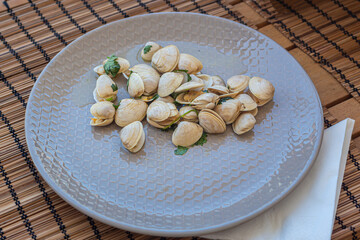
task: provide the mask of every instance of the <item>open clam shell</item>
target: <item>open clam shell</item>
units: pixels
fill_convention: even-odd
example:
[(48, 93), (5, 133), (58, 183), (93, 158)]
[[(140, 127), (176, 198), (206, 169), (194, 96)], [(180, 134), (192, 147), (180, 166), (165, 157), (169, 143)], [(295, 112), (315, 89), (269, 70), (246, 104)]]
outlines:
[(271, 99), (272, 99), (274, 95), (275, 89), (271, 82), (263, 78), (258, 77), (254, 77), (250, 79), (249, 84), (249, 90), (253, 96), (254, 96), (261, 102), (267, 102)]
[(249, 83), (250, 77), (243, 75), (237, 75), (230, 77), (227, 81), (227, 87), (231, 93), (237, 92), (238, 93), (242, 92), (243, 91), (248, 87)]
[[(153, 54), (163, 47), (160, 46), (160, 45), (154, 42), (147, 42), (144, 47), (141, 51), (141, 56), (144, 61), (146, 61), (150, 62), (152, 59)], [(146, 48), (146, 52), (145, 50)]]
[(193, 100), (190, 104), (190, 105), (196, 109), (200, 110), (203, 109), (213, 109), (220, 99), (219, 96), (213, 93), (206, 93), (202, 94)]
[(177, 93), (179, 93), (195, 89), (204, 87), (204, 84), (202, 83), (197, 82), (193, 81), (189, 81), (191, 82), (187, 82), (178, 87), (174, 92)]
[(232, 125), (233, 130), (236, 134), (240, 135), (249, 131), (253, 128), (256, 122), (256, 120), (254, 116), (250, 113), (246, 112), (245, 113), (241, 113), (239, 116)]
[(156, 52), (155, 53), (152, 58), (152, 65), (155, 69), (161, 73), (170, 72), (174, 70), (177, 66), (179, 61), (180, 56), (179, 49), (174, 45), (170, 45), (160, 49)]
[(158, 94), (160, 97), (164, 97), (168, 96), (172, 93), (182, 84), (184, 76), (183, 75), (183, 74), (172, 72), (167, 72), (169, 73), (164, 73), (160, 78), (159, 84), (158, 87)]
[(169, 118), (171, 111), (171, 110), (168, 104), (162, 101), (153, 101), (149, 106), (147, 110), (147, 118), (155, 122), (160, 122), (165, 120)]
[(146, 103), (140, 100), (130, 99), (122, 99), (118, 108), (116, 111), (115, 116), (115, 122), (118, 126), (123, 127), (135, 121), (141, 121), (143, 120), (145, 116), (147, 111), (147, 107), (148, 107)]
[[(190, 106), (184, 106), (179, 109), (179, 113), (181, 116), (184, 115), (182, 119), (182, 120), (187, 121), (194, 122), (198, 122), (198, 116), (196, 112), (191, 110), (194, 110), (194, 108)], [(188, 113), (185, 115), (183, 114)]]
[(131, 97), (137, 98), (143, 95), (144, 93), (144, 89), (145, 89), (143, 81), (139, 74), (135, 73), (132, 73), (128, 81), (128, 92)]
[(224, 121), (215, 111), (208, 109), (205, 109), (201, 110), (198, 116), (200, 126), (202, 126), (205, 132), (217, 134), (218, 133), (222, 133), (226, 131), (226, 125)]
[(214, 85), (212, 86), (207, 88), (208, 92), (214, 93), (221, 96), (222, 95), (228, 94), (229, 93), (229, 89), (224, 86), (220, 85)]
[(120, 133), (120, 138), (122, 143), (125, 148), (131, 152), (138, 152), (143, 146), (145, 142), (145, 132), (144, 132), (142, 123), (139, 121), (135, 121), (128, 125), (123, 128)]
[(195, 123), (191, 122), (183, 121), (184, 122), (180, 122), (178, 126), (173, 133), (172, 138), (172, 143), (176, 146), (180, 146), (187, 147), (192, 145), (196, 143), (201, 137), (203, 133), (203, 128), (199, 125)]
[(239, 100), (243, 105), (243, 109), (242, 107), (241, 111), (251, 111), (257, 108), (257, 104), (253, 99), (252, 97), (247, 94), (240, 94), (235, 97), (235, 99)]
[(157, 90), (160, 78), (160, 74), (153, 68), (150, 66), (146, 64), (138, 64), (128, 69), (134, 73), (137, 73), (141, 78), (144, 84), (144, 95), (151, 95), (157, 92)]
[(115, 113), (115, 108), (114, 108), (112, 103), (111, 102), (103, 101), (104, 102), (99, 102), (92, 105), (90, 109), (90, 113), (95, 117), (91, 119), (90, 124), (92, 126), (105, 126), (110, 124), (113, 122)]
[[(105, 99), (107, 98), (114, 97), (116, 96), (118, 92), (116, 83), (107, 75), (102, 75), (97, 79), (96, 84), (96, 92), (100, 99), (101, 98)], [(116, 85), (116, 89), (115, 87)], [(115, 89), (117, 90), (114, 90)]]
[(242, 104), (236, 99), (230, 99), (221, 104), (217, 105), (216, 106), (214, 109), (215, 112), (219, 114), (220, 117), (224, 120), (226, 124), (230, 124), (234, 122), (239, 115), (242, 107)]
[(195, 74), (201, 71), (203, 67), (203, 66), (200, 60), (193, 56), (189, 54), (181, 53), (179, 59), (178, 65), (178, 69), (183, 70), (187, 70), (187, 73), (190, 74)]

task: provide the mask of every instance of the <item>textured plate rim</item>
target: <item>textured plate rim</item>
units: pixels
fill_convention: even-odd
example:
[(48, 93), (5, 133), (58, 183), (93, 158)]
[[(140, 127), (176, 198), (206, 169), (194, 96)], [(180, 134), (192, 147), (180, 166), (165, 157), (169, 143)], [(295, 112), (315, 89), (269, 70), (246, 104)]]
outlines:
[[(274, 199), (251, 213), (245, 216), (213, 226), (189, 230), (166, 230), (151, 228), (140, 227), (120, 222), (99, 213), (81, 204), (67, 193), (53, 181), (44, 168), (38, 156), (33, 148), (28, 148), (33, 161), (38, 171), (51, 188), (65, 201), (79, 211), (99, 221), (120, 229), (136, 232), (142, 234), (149, 235), (175, 237), (190, 236), (196, 236), (208, 234), (226, 229), (238, 225), (251, 219), (259, 215), (278, 203), (294, 190), (305, 177), (313, 165), (318, 155), (322, 141), (324, 128), (321, 123), (318, 132), (318, 138), (315, 144), (314, 150), (310, 158), (306, 163), (304, 167), (292, 184)], [(47, 68), (53, 64), (60, 55), (68, 48), (77, 42), (87, 37), (89, 32), (93, 34), (103, 28), (107, 28), (113, 24), (119, 24), (130, 20), (150, 17), (153, 15), (195, 15), (207, 18), (213, 18), (222, 21), (226, 21), (232, 24), (238, 24), (252, 32), (260, 35), (280, 47), (279, 51), (284, 51), (290, 57), (297, 62), (302, 71), (305, 73), (306, 77), (303, 81), (308, 81), (316, 94), (316, 100), (319, 106), (319, 109), (322, 109), (320, 98), (314, 85), (307, 73), (296, 59), (282, 47), (273, 40), (260, 32), (253, 29), (243, 24), (227, 19), (219, 17), (197, 13), (175, 12), (165, 12), (163, 13), (155, 13), (135, 16), (115, 21), (92, 30), (78, 38), (60, 51), (47, 65), (42, 71), (32, 89), (28, 101), (28, 105), (29, 107), (34, 95), (34, 90)], [(25, 117), (25, 136), (27, 145), (30, 146), (30, 141), (28, 137), (30, 134), (28, 130), (30, 109), (27, 107)], [(323, 111), (320, 111), (320, 122), (322, 123), (323, 119)]]

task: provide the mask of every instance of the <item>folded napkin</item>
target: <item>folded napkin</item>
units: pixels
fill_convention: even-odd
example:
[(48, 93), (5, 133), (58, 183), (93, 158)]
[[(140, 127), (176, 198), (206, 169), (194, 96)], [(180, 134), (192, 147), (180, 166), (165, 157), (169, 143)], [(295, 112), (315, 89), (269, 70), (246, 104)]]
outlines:
[(355, 121), (351, 119), (347, 119), (325, 130), (322, 143), (319, 154), (312, 168), (302, 182), (297, 186), (295, 190), (273, 207), (264, 213), (249, 221), (238, 226), (219, 232), (203, 236), (204, 238), (218, 239), (241, 240), (261, 240), (265, 239), (270, 240), (302, 240), (306, 239), (327, 240), (331, 239), (332, 229), (340, 192), (341, 185), (344, 173), (351, 136)]

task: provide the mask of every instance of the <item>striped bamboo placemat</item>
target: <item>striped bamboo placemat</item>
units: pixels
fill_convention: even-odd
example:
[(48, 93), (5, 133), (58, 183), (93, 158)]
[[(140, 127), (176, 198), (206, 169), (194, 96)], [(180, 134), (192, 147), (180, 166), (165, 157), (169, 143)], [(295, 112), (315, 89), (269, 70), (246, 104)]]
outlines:
[[(345, 117), (360, 118), (354, 110), (343, 110), (359, 106), (359, 68), (360, 54), (359, 42), (360, 18), (360, 0), (306, 0), (302, 2), (287, 0), (243, 1), (237, 0), (74, 0), (11, 0), (0, 3), (0, 176), (0, 239), (160, 239), (113, 228), (84, 215), (67, 204), (46, 184), (37, 171), (32, 162), (27, 149), (24, 132), (24, 120), (26, 105), (31, 89), (41, 71), (58, 52), (78, 37), (95, 28), (110, 22), (131, 16), (155, 12), (174, 11), (197, 12), (227, 18), (259, 30), (272, 38), (289, 51), (303, 66), (316, 85), (324, 107), (325, 127), (330, 126)], [(360, 203), (356, 200), (360, 193), (360, 186), (357, 182), (360, 178), (360, 152), (356, 146), (357, 138), (360, 134), (360, 126), (356, 126), (348, 160), (333, 233), (333, 239), (357, 239), (357, 229), (360, 223), (359, 213)]]

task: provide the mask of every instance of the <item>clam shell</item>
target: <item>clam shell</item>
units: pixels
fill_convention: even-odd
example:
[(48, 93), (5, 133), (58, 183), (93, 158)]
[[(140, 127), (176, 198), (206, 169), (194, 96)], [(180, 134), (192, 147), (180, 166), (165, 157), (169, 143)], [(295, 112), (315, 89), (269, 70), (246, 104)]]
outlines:
[(170, 96), (166, 96), (168, 97), (160, 97), (155, 100), (156, 101), (162, 101), (168, 103), (174, 103), (174, 99)]
[(254, 116), (250, 113), (241, 113), (239, 116), (232, 125), (233, 130), (236, 134), (240, 135), (251, 130), (254, 126), (256, 122), (256, 120)]
[(96, 84), (96, 91), (98, 96), (105, 99), (114, 96), (116, 96), (118, 92), (118, 90), (114, 91), (113, 90), (111, 86), (114, 84), (116, 85), (114, 81), (107, 75), (102, 75), (97, 79)]
[(271, 101), (273, 99), (271, 98), (270, 98), (266, 100), (261, 100), (256, 97), (249, 91), (247, 94), (255, 101), (258, 107), (263, 106), (267, 103)]
[(190, 103), (194, 108), (199, 110), (204, 109), (213, 109), (220, 99), (219, 96), (213, 93), (205, 93), (203, 94), (202, 94), (196, 98)]
[[(154, 42), (147, 42), (144, 47), (141, 51), (141, 56), (144, 61), (146, 61), (150, 62), (152, 59), (152, 57), (156, 51), (158, 51), (161, 47), (160, 45)], [(148, 46), (151, 46), (150, 50), (145, 54), (144, 52), (144, 48)]]
[(258, 108), (256, 108), (250, 111), (247, 112), (250, 113), (255, 117), (258, 113)]
[[(182, 117), (183, 114), (184, 116), (182, 118), (183, 120), (193, 122), (198, 122), (198, 116), (196, 112), (194, 111), (190, 112), (189, 111), (194, 110), (194, 108), (190, 106), (184, 106), (179, 109), (179, 113)], [(184, 115), (185, 113), (187, 113), (188, 114)], [(186, 112), (188, 112), (190, 113), (188, 113)]]
[(189, 122), (183, 121), (185, 122), (180, 122), (178, 126), (173, 133), (172, 138), (172, 143), (176, 146), (180, 146), (187, 147), (192, 145), (198, 141), (201, 137), (203, 133), (203, 128), (199, 125), (195, 123), (191, 122)]
[(112, 123), (114, 119), (115, 118), (105, 119), (92, 118), (90, 122), (90, 125), (93, 126), (106, 126)]
[(104, 71), (103, 65), (98, 65), (100, 66), (97, 66), (93, 69), (95, 73), (96, 72), (99, 76), (105, 74), (106, 74), (105, 69)]
[(229, 89), (224, 86), (220, 85), (214, 85), (210, 87), (208, 87), (208, 91), (212, 93), (214, 93), (218, 95), (224, 95), (229, 93)]
[(238, 93), (243, 91), (248, 87), (249, 83), (250, 77), (243, 75), (237, 75), (230, 77), (227, 81), (227, 86), (229, 90), (231, 93), (235, 92), (239, 92)]
[(210, 133), (222, 133), (226, 131), (226, 125), (222, 118), (214, 111), (209, 109), (204, 109), (202, 110), (201, 110), (198, 116), (200, 126), (202, 126), (205, 132)]
[(229, 97), (234, 98), (240, 93), (237, 92), (233, 92), (235, 93), (229, 93), (218, 96), (221, 98)]
[(192, 90), (188, 92), (181, 93), (177, 96), (176, 101), (177, 102), (181, 104), (189, 104), (195, 99), (199, 96), (203, 94), (204, 94), (204, 92), (198, 91), (192, 91)]
[(180, 55), (178, 48), (174, 45), (170, 45), (160, 49), (153, 55), (151, 65), (158, 71), (162, 73), (169, 72), (173, 71), (177, 66), (179, 61)]
[(172, 93), (182, 84), (184, 76), (181, 74), (180, 73), (168, 72), (169, 73), (164, 73), (160, 78), (159, 84), (158, 87), (158, 94), (160, 97), (164, 97), (168, 96)]
[(165, 127), (166, 127), (166, 125), (162, 125), (156, 122), (151, 120), (151, 119), (148, 118), (148, 115), (146, 119), (149, 124), (154, 127), (162, 129)]
[(130, 99), (122, 99), (118, 108), (116, 111), (115, 116), (115, 122), (118, 126), (123, 127), (124, 127), (129, 124), (136, 121), (142, 121), (144, 118), (146, 114), (147, 110), (147, 104), (144, 102), (140, 100)]
[[(123, 73), (127, 71), (130, 67), (130, 63), (127, 59), (119, 57), (116, 60), (120, 66), (120, 68), (117, 74)], [(107, 59), (103, 61), (103, 65), (104, 67), (105, 63), (109, 60)], [(105, 70), (104, 71), (105, 73)]]
[(211, 76), (211, 77), (213, 84), (213, 85), (217, 85), (226, 86), (224, 81), (220, 76), (216, 75), (215, 76)]
[(92, 105), (90, 109), (90, 113), (96, 118), (101, 119), (107, 119), (114, 118), (115, 113), (115, 109), (112, 103), (107, 101), (102, 101), (104, 102), (99, 102)]
[(131, 97), (137, 98), (143, 95), (144, 93), (144, 84), (139, 74), (135, 73), (132, 73), (128, 81), (128, 92)]
[(206, 90), (214, 84), (213, 79), (210, 75), (204, 74), (200, 74), (196, 75), (196, 77), (202, 80), (204, 84), (204, 89), (206, 89)]
[(122, 142), (123, 146), (131, 152), (137, 152), (141, 149), (144, 144), (145, 140), (145, 134), (144, 132), (142, 123), (140, 121), (136, 121), (124, 127), (120, 132), (120, 138)]
[(275, 89), (271, 82), (263, 78), (258, 77), (254, 77), (250, 79), (249, 84), (249, 91), (258, 99), (262, 101), (268, 101), (268, 100), (273, 98), (275, 90)]
[(240, 94), (236, 96), (235, 99), (239, 100), (243, 105), (243, 109), (240, 111), (251, 111), (257, 108), (257, 104), (253, 99), (252, 97), (247, 94)]
[(171, 111), (171, 110), (169, 107), (168, 103), (166, 103), (162, 101), (153, 101), (149, 106), (147, 110), (147, 118), (155, 122), (160, 122), (165, 120), (169, 118)]
[(189, 54), (181, 53), (183, 54), (180, 54), (178, 65), (178, 69), (183, 70), (187, 70), (187, 73), (190, 74), (195, 74), (201, 71), (203, 67), (203, 66), (200, 60), (199, 60), (195, 57)]
[(220, 117), (224, 120), (226, 124), (230, 124), (234, 122), (239, 115), (242, 107), (242, 104), (236, 99), (230, 99), (221, 104), (217, 105), (214, 109), (215, 112), (219, 114)]
[[(107, 98), (101, 98), (98, 94), (96, 88), (95, 88), (93, 92), (93, 96), (95, 101), (98, 102), (104, 101), (115, 102), (117, 100), (117, 96), (115, 95), (112, 96)], [(109, 101), (110, 100), (112, 101)]]
[(141, 100), (145, 102), (151, 102), (155, 100), (156, 99), (154, 99), (156, 94), (148, 96), (144, 96), (144, 95), (140, 97), (140, 101)]
[(144, 64), (138, 64), (128, 69), (135, 73), (139, 74), (144, 84), (144, 95), (151, 95), (157, 92), (157, 88), (159, 83), (160, 78), (160, 74), (153, 68), (151, 66)]
[(174, 91), (176, 93), (184, 92), (189, 90), (198, 89), (196, 88), (201, 88), (205, 85), (203, 83), (199, 83), (194, 81), (189, 81), (191, 82), (187, 82), (183, 84)]

